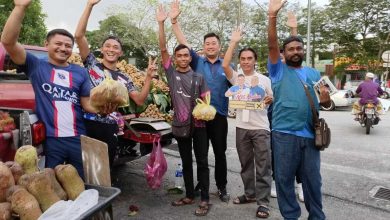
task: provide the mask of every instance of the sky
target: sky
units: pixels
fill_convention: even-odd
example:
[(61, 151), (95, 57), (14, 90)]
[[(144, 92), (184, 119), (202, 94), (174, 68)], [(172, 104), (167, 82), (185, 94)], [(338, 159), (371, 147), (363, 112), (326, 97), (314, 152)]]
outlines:
[[(41, 0), (43, 8), (43, 12), (47, 14), (46, 23), (48, 30), (56, 28), (63, 28), (68, 30), (72, 33), (74, 33), (79, 19), (86, 4), (87, 0), (65, 0), (61, 1), (57, 0)], [(107, 16), (106, 13), (108, 8), (113, 4), (127, 6), (132, 0), (101, 0), (94, 8), (90, 17), (88, 25), (87, 30), (93, 30), (98, 29), (100, 20), (104, 20)], [(328, 3), (328, 0), (312, 0), (312, 3), (316, 3), (318, 5), (324, 5)], [(299, 1), (302, 4), (307, 4), (308, 0), (291, 0), (287, 2), (295, 3)], [(249, 3), (254, 3), (254, 0), (243, 0)], [(268, 2), (268, 0), (259, 0), (262, 2)]]

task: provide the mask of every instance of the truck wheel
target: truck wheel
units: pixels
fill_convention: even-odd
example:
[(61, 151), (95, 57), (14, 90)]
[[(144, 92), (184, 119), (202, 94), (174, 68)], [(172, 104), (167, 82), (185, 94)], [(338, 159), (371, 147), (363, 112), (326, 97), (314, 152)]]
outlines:
[(366, 130), (366, 134), (369, 135), (370, 134), (370, 130), (372, 122), (370, 118), (366, 118), (366, 124), (365, 122)]
[(326, 107), (321, 106), (321, 109), (325, 111), (331, 111), (335, 109), (335, 104), (332, 99), (331, 104), (330, 106), (326, 108)]
[(145, 144), (141, 143), (140, 146), (140, 150), (141, 156), (144, 156), (152, 152), (153, 146), (153, 144)]

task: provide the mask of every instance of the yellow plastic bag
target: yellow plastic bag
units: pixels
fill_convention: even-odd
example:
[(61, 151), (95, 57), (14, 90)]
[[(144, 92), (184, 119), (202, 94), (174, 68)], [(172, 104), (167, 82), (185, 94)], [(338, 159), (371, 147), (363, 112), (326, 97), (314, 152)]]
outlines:
[(192, 113), (195, 119), (200, 120), (209, 121), (214, 119), (216, 113), (216, 109), (214, 107), (210, 105), (210, 93), (207, 93), (205, 97), (206, 102), (198, 98), (199, 99), (196, 99), (197, 104), (194, 109)]
[(129, 97), (127, 88), (121, 83), (118, 81), (112, 79), (105, 70), (105, 74), (106, 76), (104, 80), (97, 86), (91, 90), (90, 98), (90, 102), (93, 107), (99, 110), (103, 108), (106, 103), (111, 103), (114, 105), (118, 105), (118, 107), (120, 107), (125, 106), (129, 104)]

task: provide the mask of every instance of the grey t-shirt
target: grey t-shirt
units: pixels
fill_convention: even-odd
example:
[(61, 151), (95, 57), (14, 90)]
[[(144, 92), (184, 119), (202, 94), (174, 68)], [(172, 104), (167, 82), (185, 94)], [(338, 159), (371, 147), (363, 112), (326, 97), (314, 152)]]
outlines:
[[(172, 103), (174, 110), (173, 123), (180, 125), (188, 121), (190, 116), (192, 117), (191, 100), (191, 89), (194, 71), (192, 70), (182, 73), (177, 71), (172, 65), (171, 61), (164, 66), (168, 81), (168, 85), (170, 89), (170, 92)], [(201, 97), (206, 94), (209, 90), (203, 77), (201, 74), (196, 74), (196, 78), (197, 78), (195, 87), (199, 95), (193, 99)], [(204, 127), (205, 125), (204, 121), (194, 120), (195, 127)]]

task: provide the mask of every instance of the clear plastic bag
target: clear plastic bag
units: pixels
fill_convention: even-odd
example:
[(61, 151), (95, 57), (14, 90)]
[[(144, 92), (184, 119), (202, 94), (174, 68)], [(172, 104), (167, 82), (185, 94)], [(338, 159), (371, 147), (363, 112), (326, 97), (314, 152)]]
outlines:
[(216, 113), (216, 109), (211, 105), (210, 104), (210, 93), (207, 93), (205, 97), (206, 102), (198, 98), (199, 99), (196, 99), (197, 104), (194, 109), (192, 113), (195, 119), (200, 120), (209, 121), (214, 119)]
[(105, 79), (97, 86), (92, 89), (90, 95), (90, 101), (92, 106), (97, 109), (100, 110), (103, 108), (106, 103), (111, 103), (119, 106), (120, 107), (125, 106), (129, 104), (129, 96), (127, 88), (120, 82), (112, 79), (106, 71), (105, 70), (105, 75), (106, 75)]
[(153, 144), (153, 149), (147, 162), (145, 166), (144, 171), (146, 178), (148, 184), (150, 188), (155, 189), (159, 188), (161, 185), (162, 179), (167, 170), (167, 163), (163, 152), (161, 146), (160, 142), (160, 138), (156, 138)]

